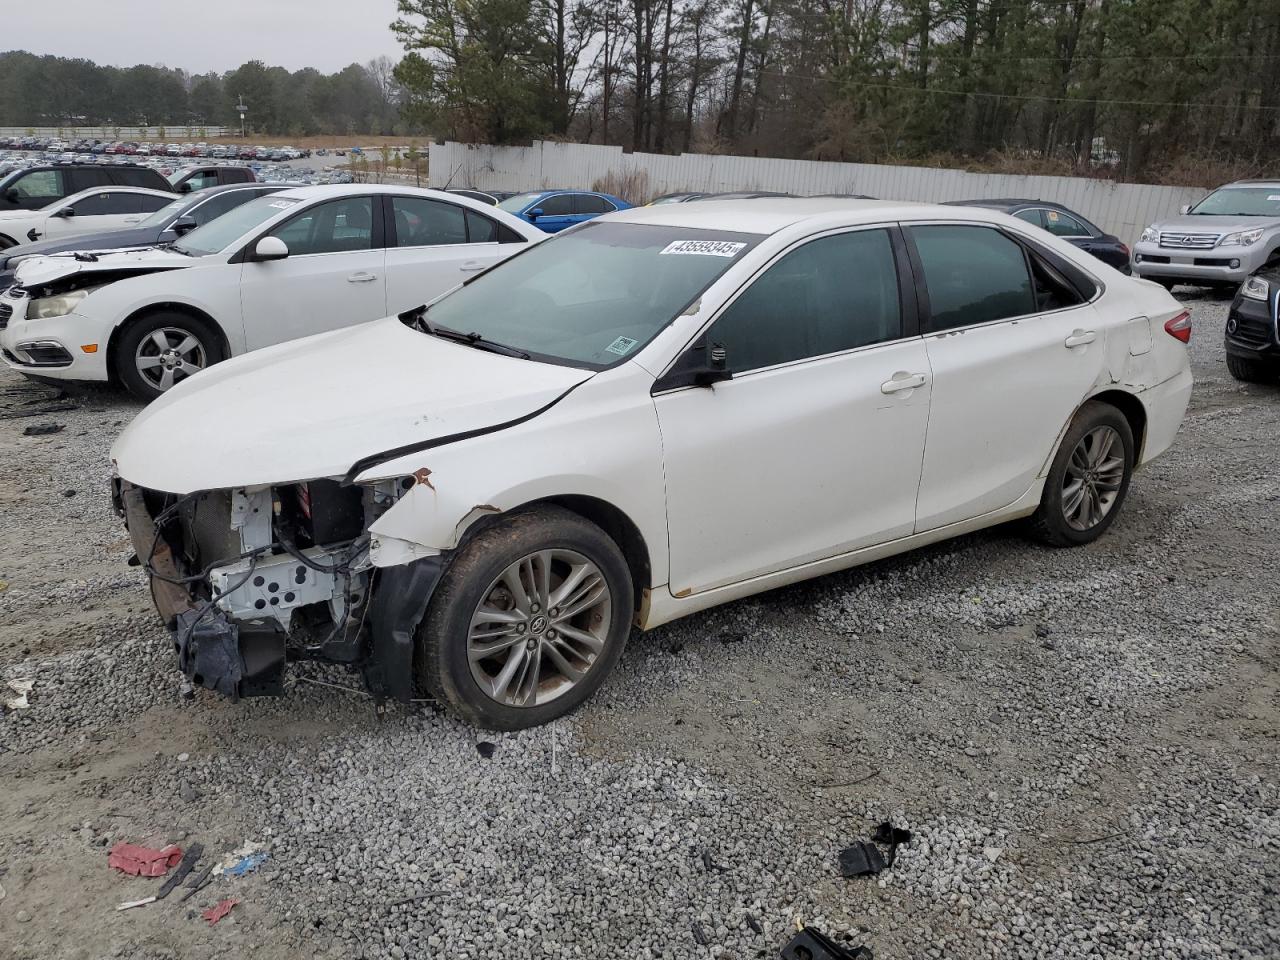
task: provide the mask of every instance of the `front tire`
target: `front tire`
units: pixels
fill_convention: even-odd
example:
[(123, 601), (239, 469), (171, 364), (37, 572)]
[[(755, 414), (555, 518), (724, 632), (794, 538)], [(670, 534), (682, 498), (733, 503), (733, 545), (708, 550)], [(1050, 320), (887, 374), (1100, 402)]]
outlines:
[(114, 346), (113, 364), (118, 378), (134, 396), (148, 401), (156, 398), (183, 380), (226, 358), (221, 337), (209, 322), (187, 314), (174, 312), (156, 312), (129, 325)]
[(626, 562), (616, 543), (597, 526), (563, 507), (546, 506), (516, 515), (477, 534), (460, 548), (436, 590), (420, 630), (416, 669), (420, 684), (466, 721), (494, 730), (517, 730), (546, 723), (575, 709), (594, 694), (619, 659), (628, 637), (633, 606), (633, 585)]
[(1268, 383), (1276, 379), (1280, 371), (1277, 366), (1253, 359), (1233, 356), (1228, 353), (1226, 360), (1228, 370), (1232, 377), (1238, 381), (1249, 383)]
[(1032, 531), (1043, 541), (1054, 546), (1080, 546), (1097, 540), (1115, 520), (1126, 496), (1135, 460), (1133, 435), (1128, 421), (1120, 411), (1105, 402), (1089, 401), (1080, 408), (1065, 435), (1049, 471), (1040, 506), (1031, 519)]

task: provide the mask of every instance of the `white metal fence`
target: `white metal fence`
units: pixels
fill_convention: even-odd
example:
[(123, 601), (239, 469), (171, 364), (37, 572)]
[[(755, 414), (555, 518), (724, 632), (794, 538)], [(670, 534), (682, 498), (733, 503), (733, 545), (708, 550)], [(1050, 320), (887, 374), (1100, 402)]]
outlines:
[(182, 124), (144, 127), (108, 126), (14, 127), (0, 127), (0, 136), (61, 137), (65, 139), (142, 140), (191, 141), (238, 135), (238, 130), (219, 126), (186, 125)]
[(981, 174), (949, 169), (695, 154), (667, 155), (623, 152), (620, 147), (535, 141), (531, 147), (498, 147), (449, 142), (430, 145), (431, 186), (471, 186), (482, 189), (528, 190), (552, 187), (591, 188), (593, 183), (611, 174), (617, 177), (643, 176), (649, 197), (676, 191), (774, 190), (804, 195), (835, 193), (864, 194), (887, 200), (937, 201), (1004, 197), (1056, 200), (1132, 244), (1145, 226), (1204, 196), (1206, 189), (1132, 184), (1085, 178)]

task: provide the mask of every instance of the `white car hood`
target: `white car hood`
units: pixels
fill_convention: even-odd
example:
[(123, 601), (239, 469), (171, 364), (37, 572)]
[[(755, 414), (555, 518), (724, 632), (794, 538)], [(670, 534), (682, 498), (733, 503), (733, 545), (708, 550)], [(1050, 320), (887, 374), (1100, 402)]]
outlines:
[(345, 475), (358, 460), (408, 445), (492, 427), (535, 413), (593, 375), (589, 371), (503, 356), (418, 333), (394, 317), (261, 350), (221, 363), (178, 385), (142, 411), (119, 437), (110, 453), (120, 476), (135, 485), (181, 495), (199, 490), (278, 484)]
[(202, 258), (189, 256), (162, 249), (146, 249), (102, 252), (96, 254), (98, 260), (77, 259), (73, 253), (40, 256), (20, 261), (16, 269), (15, 280), (21, 286), (38, 286), (79, 274), (125, 270), (136, 270), (140, 272), (187, 268), (200, 262)]

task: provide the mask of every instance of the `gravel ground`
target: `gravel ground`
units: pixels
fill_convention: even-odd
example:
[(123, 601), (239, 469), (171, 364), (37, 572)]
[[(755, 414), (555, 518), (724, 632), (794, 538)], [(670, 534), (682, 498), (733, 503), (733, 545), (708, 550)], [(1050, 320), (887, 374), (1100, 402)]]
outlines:
[[(1192, 296), (1196, 393), (1177, 445), (1136, 479), (1123, 515), (1106, 539), (1083, 550), (1049, 551), (1000, 529), (720, 608), (633, 640), (613, 679), (584, 711), (549, 727), (513, 735), (484, 735), (424, 706), (376, 715), (366, 697), (295, 678), (285, 699), (231, 704), (206, 694), (182, 700), (166, 643), (107, 497), (108, 443), (137, 406), (111, 392), (83, 394), (75, 411), (0, 421), (0, 679), (33, 678), (30, 707), (0, 718), (0, 955), (18, 958), (208, 958), (251, 949), (260, 957), (774, 958), (798, 919), (873, 948), (878, 958), (995, 957), (1275, 958), (1280, 955), (1280, 814), (1278, 808), (1280, 489), (1280, 389), (1241, 386), (1227, 377), (1220, 343), (1227, 302)], [(156, 881), (120, 878), (106, 868), (105, 848), (119, 840), (200, 842), (218, 854), (252, 841), (271, 853), (255, 875), (219, 881), (183, 905), (171, 899), (121, 914), (114, 905), (153, 893)], [(916, 834), (892, 868), (875, 879), (840, 879), (835, 853), (888, 818)], [(0, 414), (43, 400), (49, 391), (0, 373)], [(214, 928), (195, 915), (226, 896), (242, 902)], [(67, 425), (53, 437), (23, 437), (22, 427), (52, 419)], [(345, 673), (308, 668), (294, 677), (355, 686)]]

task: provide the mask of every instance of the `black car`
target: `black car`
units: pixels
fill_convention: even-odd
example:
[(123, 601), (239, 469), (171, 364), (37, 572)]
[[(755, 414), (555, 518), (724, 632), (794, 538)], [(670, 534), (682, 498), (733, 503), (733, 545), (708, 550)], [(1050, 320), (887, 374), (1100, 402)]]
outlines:
[(19, 245), (0, 251), (0, 291), (14, 284), (14, 271), (19, 261), (28, 257), (83, 251), (149, 247), (175, 240), (185, 233), (214, 219), (248, 201), (264, 195), (286, 189), (286, 185), (274, 185), (253, 183), (214, 187), (177, 197), (170, 203), (128, 229), (88, 234)]
[(171, 177), (171, 189), (183, 194), (213, 187), (234, 184), (247, 184), (257, 182), (257, 177), (251, 168), (240, 166), (225, 166), (212, 165), (177, 170)]
[(1038, 226), (1086, 251), (1127, 276), (1131, 273), (1130, 250), (1119, 238), (1106, 233), (1079, 214), (1059, 204), (1048, 201), (1020, 199), (982, 199), (978, 200), (949, 201), (948, 205), (979, 206), (1003, 212)]
[(15, 170), (0, 179), (0, 210), (40, 209), (73, 194), (102, 186), (130, 186), (172, 191), (174, 187), (156, 170), (138, 165), (46, 164)]
[(1237, 380), (1254, 383), (1269, 382), (1280, 379), (1280, 264), (1273, 264), (1254, 273), (1240, 287), (1231, 305), (1225, 329), (1225, 353), (1229, 372)]

